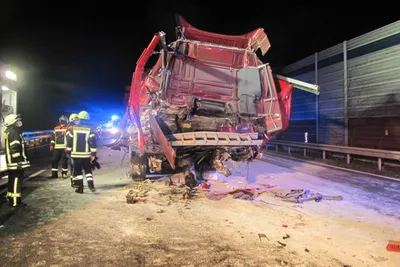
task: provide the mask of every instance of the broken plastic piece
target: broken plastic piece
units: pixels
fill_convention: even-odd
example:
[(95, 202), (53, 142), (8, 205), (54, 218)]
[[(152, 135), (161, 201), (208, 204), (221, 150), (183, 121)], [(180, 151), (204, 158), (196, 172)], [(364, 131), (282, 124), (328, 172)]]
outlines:
[(387, 251), (396, 252), (400, 252), (400, 241), (397, 241), (389, 240), (387, 245), (386, 247)]

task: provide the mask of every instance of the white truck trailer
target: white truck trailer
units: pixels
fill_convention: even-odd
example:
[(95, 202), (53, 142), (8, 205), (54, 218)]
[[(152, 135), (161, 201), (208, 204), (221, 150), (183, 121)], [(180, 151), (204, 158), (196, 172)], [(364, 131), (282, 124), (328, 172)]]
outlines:
[(18, 87), (17, 76), (12, 68), (0, 62), (0, 105), (1, 109), (0, 124), (0, 178), (4, 176), (5, 171), (7, 170), (6, 161), (5, 151), (4, 132), (5, 129), (4, 124), (4, 119), (7, 115), (12, 114), (17, 114), (17, 97)]

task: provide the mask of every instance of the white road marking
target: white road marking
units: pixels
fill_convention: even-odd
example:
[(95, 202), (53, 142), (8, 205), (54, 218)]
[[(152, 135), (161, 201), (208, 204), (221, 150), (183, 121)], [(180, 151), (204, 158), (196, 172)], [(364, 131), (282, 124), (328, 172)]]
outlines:
[(32, 178), (37, 176), (42, 173), (46, 171), (46, 169), (43, 169), (35, 173), (30, 175), (29, 178)]

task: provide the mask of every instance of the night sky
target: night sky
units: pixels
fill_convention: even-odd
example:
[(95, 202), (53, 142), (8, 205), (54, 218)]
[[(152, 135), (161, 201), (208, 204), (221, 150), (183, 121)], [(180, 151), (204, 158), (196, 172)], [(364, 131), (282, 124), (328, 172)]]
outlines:
[[(37, 1), (16, 1), (2, 1), (0, 9), (0, 61), (18, 67), (21, 84), (19, 98), (19, 112), (23, 117), (25, 130), (52, 129), (58, 122), (58, 117), (62, 114), (69, 116), (71, 112), (78, 112), (83, 109), (87, 110), (97, 119), (108, 119), (113, 113), (122, 114), (123, 108), (124, 87), (130, 84), (136, 61), (155, 33), (159, 31), (166, 32), (168, 42), (175, 40), (175, 13), (179, 13), (194, 26), (203, 30), (229, 34), (242, 34), (260, 27), (264, 28), (271, 42), (271, 48), (262, 61), (270, 63), (275, 72), (286, 65), (341, 42), (355, 37), (398, 20), (400, 16), (395, 14), (396, 9), (388, 7), (376, 7), (376, 3), (367, 10), (352, 9), (336, 1), (337, 7), (327, 8), (312, 8), (313, 5), (304, 6), (288, 4), (283, 1), (238, 1), (242, 4), (235, 9), (232, 1), (222, 2), (220, 8), (212, 8), (217, 1), (165, 1), (158, 3), (154, 1), (142, 1), (143, 7), (135, 6), (132, 1), (124, 2), (112, 1), (82, 1), (78, 2), (68, 1), (68, 5), (61, 6), (60, 2), (50, 2), (42, 5)], [(365, 3), (361, 8), (368, 8)], [(340, 11), (345, 6), (347, 11)]]

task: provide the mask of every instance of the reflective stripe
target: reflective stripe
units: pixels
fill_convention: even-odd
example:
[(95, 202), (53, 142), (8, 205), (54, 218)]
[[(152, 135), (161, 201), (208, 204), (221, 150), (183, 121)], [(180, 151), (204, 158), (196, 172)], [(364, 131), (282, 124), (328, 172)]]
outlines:
[(30, 167), (30, 162), (28, 161), (23, 161), (25, 162), (21, 162), (18, 164), (22, 167), (20, 168), (26, 168)]
[(90, 138), (95, 137), (95, 134), (90, 134), (89, 136)]
[(24, 139), (22, 135), (20, 135), (20, 137), (22, 141), (22, 155), (24, 159), (24, 161), (29, 163), (27, 160), (27, 158), (25, 154), (25, 143)]
[(18, 152), (11, 155), (13, 156), (11, 157), (15, 158), (20, 156), (21, 154)]
[(55, 147), (55, 149), (64, 149), (66, 146), (66, 144), (57, 144), (56, 142)]
[[(63, 139), (63, 142), (61, 143), (56, 143), (56, 149), (61, 147), (63, 148), (65, 147), (67, 142), (66, 141), (65, 135), (66, 129), (62, 129), (60, 130), (58, 129), (54, 131), (55, 139), (58, 140), (61, 138)], [(57, 137), (56, 133), (61, 133), (61, 137)]]
[(15, 197), (16, 198), (21, 197), (21, 193), (15, 193), (9, 192), (8, 191), (7, 196), (11, 197)]
[(51, 143), (54, 144), (56, 142), (52, 140)]
[(9, 133), (7, 133), (5, 137), (6, 142), (5, 143), (6, 152), (6, 156), (8, 160), (8, 162), (7, 166), (12, 164), (11, 156), (10, 151), (9, 145), (9, 141), (8, 136), (9, 138)]
[(11, 145), (9, 146), (12, 146), (16, 144), (21, 144), (19, 140), (15, 140), (9, 144)]
[(89, 154), (87, 154), (79, 155), (81, 154), (75, 155), (73, 152), (71, 156), (74, 158), (90, 158), (91, 156), (90, 152)]
[(58, 168), (52, 168), (52, 171), (58, 171)]
[[(90, 128), (80, 127), (75, 127), (73, 131), (73, 151), (77, 151), (78, 134), (85, 134), (85, 152), (89, 152), (89, 146), (88, 141), (90, 133)], [(83, 152), (78, 152), (81, 153)]]
[(15, 196), (15, 194), (19, 194), (17, 192), (18, 178), (16, 177), (14, 181), (14, 195), (11, 197), (13, 197), (13, 206), (16, 206), (17, 204), (17, 196)]
[(67, 169), (62, 168), (62, 171), (67, 172), (69, 170)]
[(72, 133), (68, 131), (66, 135), (71, 136), (69, 137), (73, 137)]
[(76, 180), (82, 180), (83, 178), (83, 176), (82, 175), (78, 175), (75, 179)]
[(90, 151), (93, 152), (97, 152), (97, 148), (90, 148)]
[(88, 173), (87, 175), (86, 173), (86, 180), (89, 181), (93, 180), (93, 178), (92, 174)]
[(71, 151), (73, 149), (69, 147), (66, 147), (67, 152), (68, 151)]

